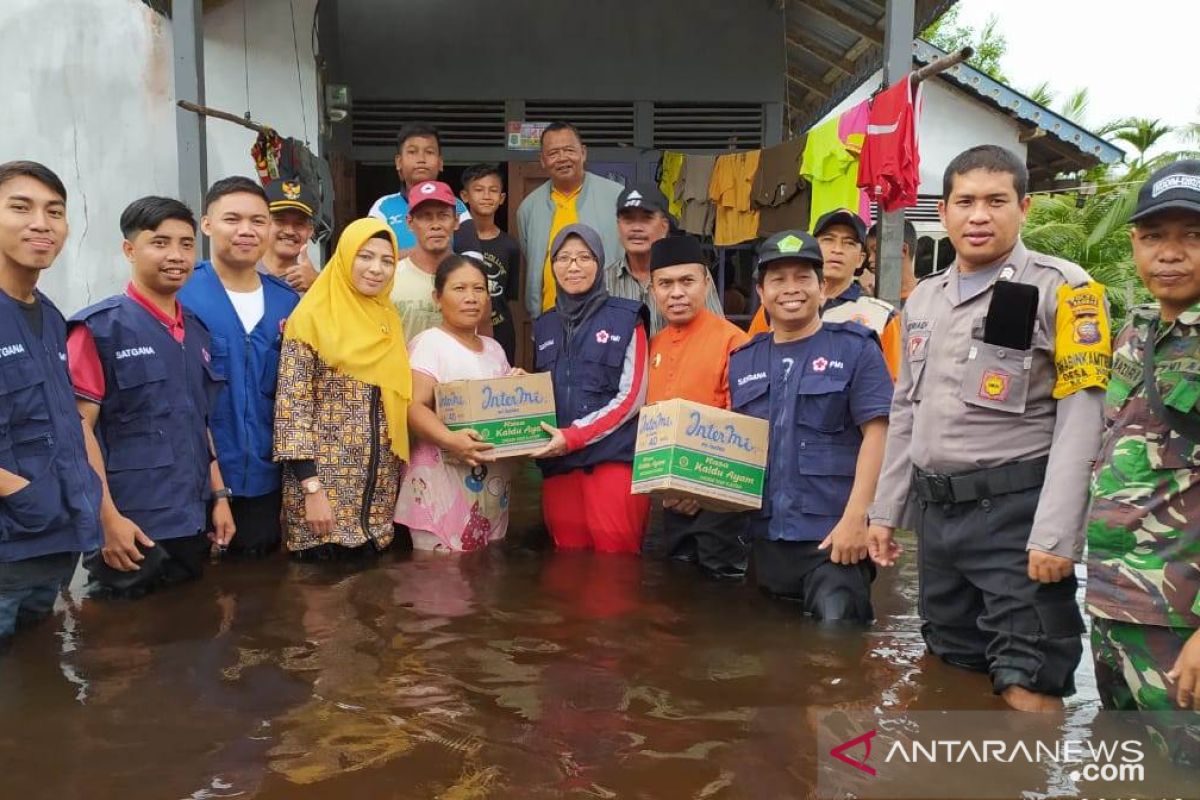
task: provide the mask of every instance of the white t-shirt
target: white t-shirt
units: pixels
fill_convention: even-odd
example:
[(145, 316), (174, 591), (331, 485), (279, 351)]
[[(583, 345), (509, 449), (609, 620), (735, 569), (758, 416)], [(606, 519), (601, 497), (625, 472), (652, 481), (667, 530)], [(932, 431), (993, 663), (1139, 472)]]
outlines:
[(249, 292), (237, 292), (227, 289), (227, 294), (239, 318), (246, 333), (251, 332), (265, 314), (264, 288), (260, 285), (256, 290)]
[(405, 340), (410, 346), (416, 336), (424, 331), (439, 325), (442, 319), (440, 310), (433, 300), (434, 275), (421, 269), (414, 264), (411, 258), (405, 258), (398, 264), (391, 294), (391, 299), (401, 317), (405, 335)]
[(494, 339), (486, 336), (480, 337), (483, 344), (482, 352), (477, 353), (439, 327), (433, 327), (417, 335), (409, 344), (411, 369), (424, 373), (440, 383), (452, 381), (486, 379), (501, 377), (508, 373), (509, 365), (502, 346)]

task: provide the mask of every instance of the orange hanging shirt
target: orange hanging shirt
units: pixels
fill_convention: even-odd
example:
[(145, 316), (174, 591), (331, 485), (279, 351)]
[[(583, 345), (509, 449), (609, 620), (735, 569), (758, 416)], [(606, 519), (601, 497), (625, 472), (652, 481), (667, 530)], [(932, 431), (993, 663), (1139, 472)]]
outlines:
[(759, 212), (751, 203), (753, 181), (759, 165), (760, 150), (727, 154), (717, 158), (709, 188), (710, 199), (715, 203), (716, 219), (713, 240), (715, 245), (724, 246), (737, 244), (755, 239), (758, 234)]

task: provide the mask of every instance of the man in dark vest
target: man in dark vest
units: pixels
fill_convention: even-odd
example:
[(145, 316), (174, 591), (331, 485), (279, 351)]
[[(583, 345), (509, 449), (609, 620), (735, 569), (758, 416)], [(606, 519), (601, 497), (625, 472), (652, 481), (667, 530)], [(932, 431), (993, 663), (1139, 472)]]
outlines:
[(72, 577), (80, 552), (96, 549), (100, 540), (98, 517), (101, 495), (100, 481), (88, 464), (84, 432), (74, 405), (67, 367), (66, 324), (59, 310), (35, 287), (42, 272), (52, 266), (67, 237), (66, 190), (58, 176), (41, 164), (23, 160), (0, 164), (0, 645), (8, 641), (18, 626), (49, 616), (59, 591)]
[(212, 371), (210, 334), (197, 317), (179, 304), (175, 296), (190, 277), (195, 266), (196, 222), (190, 210), (177, 200), (146, 196), (127, 207), (120, 218), (124, 255), (132, 266), (132, 278), (124, 293), (100, 301), (73, 316), (68, 339), (72, 376), (80, 415), (101, 446), (91, 457), (96, 471), (105, 476), (107, 489), (102, 507), (103, 549), (84, 560), (96, 583), (122, 592), (135, 582), (121, 573), (147, 571), (136, 580), (137, 593), (159, 585), (200, 577), (210, 551), (210, 536), (206, 536), (208, 504), (212, 499), (212, 542), (224, 549), (235, 532), (229, 499), (212, 446), (208, 427), (210, 410), (222, 380)]

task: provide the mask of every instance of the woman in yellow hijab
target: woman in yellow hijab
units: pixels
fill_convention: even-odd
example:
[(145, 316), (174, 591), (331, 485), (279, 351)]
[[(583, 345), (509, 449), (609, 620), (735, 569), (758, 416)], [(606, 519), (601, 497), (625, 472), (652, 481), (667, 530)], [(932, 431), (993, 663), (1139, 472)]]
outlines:
[(274, 458), (285, 463), (284, 507), (287, 518), (286, 546), (301, 558), (323, 560), (384, 550), (392, 541), (392, 515), (403, 463), (408, 457), (407, 411), (412, 395), (412, 380), (400, 317), (389, 300), (397, 259), (396, 239), (387, 224), (368, 217), (354, 222), (342, 233), (336, 251), (286, 323), (279, 371), (274, 432)]

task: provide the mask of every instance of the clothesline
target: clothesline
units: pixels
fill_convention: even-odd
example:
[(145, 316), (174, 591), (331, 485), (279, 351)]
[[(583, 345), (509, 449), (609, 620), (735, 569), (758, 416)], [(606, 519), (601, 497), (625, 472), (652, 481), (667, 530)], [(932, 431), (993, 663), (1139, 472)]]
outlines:
[[(1075, 186), (1077, 187), (1059, 189), (1041, 190), (1028, 192), (1031, 195), (1076, 194), (1081, 192), (1082, 186)], [(1126, 181), (1117, 183), (1107, 183), (1103, 184), (1103, 188), (1108, 189), (1137, 185), (1141, 185), (1142, 181)], [(1097, 184), (1096, 189), (1102, 188)]]

